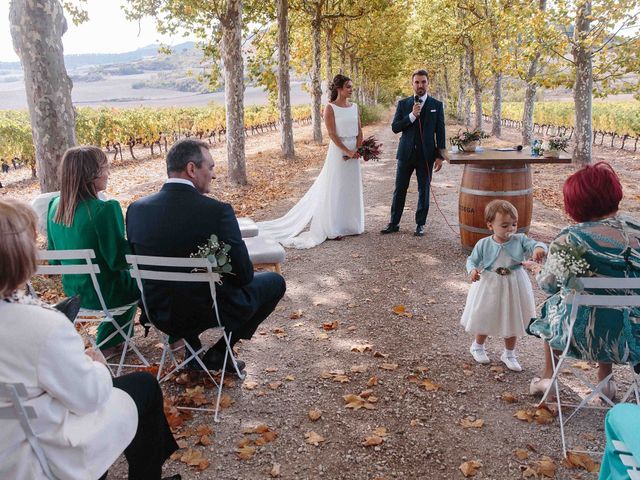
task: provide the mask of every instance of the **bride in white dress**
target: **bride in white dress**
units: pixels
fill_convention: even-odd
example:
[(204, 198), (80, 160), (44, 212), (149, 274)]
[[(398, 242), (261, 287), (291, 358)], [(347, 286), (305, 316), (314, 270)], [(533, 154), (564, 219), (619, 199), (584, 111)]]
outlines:
[[(344, 236), (361, 234), (364, 230), (364, 211), (360, 162), (357, 148), (362, 142), (362, 132), (357, 105), (349, 102), (352, 92), (352, 82), (348, 77), (338, 74), (334, 79), (330, 88), (330, 101), (324, 110), (324, 119), (330, 140), (325, 162), (321, 172), (311, 187), (293, 208), (282, 217), (271, 221), (258, 222), (260, 235), (270, 237), (280, 242), (283, 246), (301, 249), (313, 248), (328, 239), (339, 239)], [(309, 231), (303, 231), (310, 224)]]

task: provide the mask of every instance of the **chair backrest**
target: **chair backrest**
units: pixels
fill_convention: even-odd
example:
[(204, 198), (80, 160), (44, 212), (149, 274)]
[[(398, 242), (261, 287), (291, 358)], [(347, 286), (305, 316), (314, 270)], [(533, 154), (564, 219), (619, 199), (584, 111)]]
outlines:
[[(635, 293), (629, 294), (596, 294), (589, 292), (578, 292), (574, 294), (572, 304), (575, 306), (624, 307), (640, 307), (640, 294)], [(580, 280), (586, 290), (627, 290), (629, 291), (636, 290), (640, 291), (640, 278), (611, 278), (600, 277), (596, 278), (580, 278)], [(572, 313), (577, 315), (577, 308), (573, 308)]]
[(33, 407), (22, 405), (21, 398), (27, 398), (27, 391), (23, 383), (4, 383), (0, 382), (0, 398), (8, 399), (11, 404), (10, 406), (0, 407), (0, 420), (17, 420), (21, 426), (27, 440), (34, 452), (41, 466), (46, 477), (51, 480), (55, 480), (45, 455), (32, 428), (29, 420), (37, 418), (37, 413)]
[(91, 260), (97, 258), (93, 249), (78, 249), (76, 250), (42, 250), (38, 251), (38, 259), (48, 261), (74, 260), (84, 262), (76, 264), (66, 265), (61, 264), (57, 265), (44, 264), (38, 265), (36, 274), (43, 275), (89, 275), (92, 281), (93, 286), (105, 316), (110, 317), (110, 314), (103, 296), (97, 279), (97, 275), (100, 271), (99, 265), (93, 263)]
[[(142, 280), (152, 280), (170, 282), (208, 283), (217, 319), (220, 325), (219, 315), (217, 307), (215, 285), (221, 282), (220, 274), (212, 271), (212, 264), (205, 258), (162, 257), (154, 256), (126, 255), (126, 261), (131, 265), (130, 274), (136, 280), (146, 314), (151, 319), (145, 296)], [(194, 271), (186, 272), (174, 271), (178, 268), (190, 268)]]

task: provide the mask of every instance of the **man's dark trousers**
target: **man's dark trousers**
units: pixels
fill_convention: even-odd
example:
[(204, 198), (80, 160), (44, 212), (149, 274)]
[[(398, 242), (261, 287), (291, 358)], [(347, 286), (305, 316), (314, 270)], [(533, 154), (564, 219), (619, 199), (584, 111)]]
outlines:
[[(411, 176), (415, 169), (418, 186), (418, 201), (415, 218), (416, 223), (419, 227), (425, 225), (429, 208), (430, 180), (432, 174), (433, 164), (429, 164), (427, 168), (427, 162), (423, 155), (421, 146), (419, 141), (414, 144), (413, 152), (409, 160), (398, 160), (397, 164), (395, 188), (391, 208), (391, 223), (394, 225), (399, 225), (405, 205), (407, 190), (410, 183)], [(414, 123), (418, 124), (418, 119)], [(415, 136), (419, 139), (419, 134)]]

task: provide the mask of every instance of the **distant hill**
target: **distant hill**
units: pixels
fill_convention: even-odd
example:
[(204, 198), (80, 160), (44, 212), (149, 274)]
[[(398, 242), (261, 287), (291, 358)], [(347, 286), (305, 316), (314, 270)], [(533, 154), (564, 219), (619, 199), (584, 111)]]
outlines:
[[(77, 54), (65, 55), (65, 64), (68, 70), (72, 70), (84, 67), (134, 62), (150, 56), (154, 56), (158, 55), (158, 50), (160, 46), (157, 44), (152, 44), (130, 52), (120, 53), (105, 53)], [(171, 47), (173, 51), (179, 52), (196, 48), (194, 42), (185, 42)], [(21, 69), (20, 62), (0, 62), (0, 70), (8, 70)]]

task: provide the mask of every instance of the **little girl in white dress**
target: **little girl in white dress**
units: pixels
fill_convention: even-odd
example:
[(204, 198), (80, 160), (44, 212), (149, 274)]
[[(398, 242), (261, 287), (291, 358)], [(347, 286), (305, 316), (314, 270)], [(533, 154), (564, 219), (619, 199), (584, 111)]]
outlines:
[(470, 348), (470, 353), (478, 363), (486, 364), (490, 362), (484, 347), (487, 335), (504, 337), (505, 349), (500, 359), (510, 370), (518, 371), (522, 370), (515, 353), (516, 338), (525, 334), (525, 325), (535, 316), (535, 304), (531, 283), (521, 263), (531, 257), (538, 262), (544, 258), (547, 248), (543, 243), (534, 241), (523, 234), (517, 234), (517, 209), (509, 202), (502, 200), (494, 200), (485, 207), (485, 220), (493, 235), (482, 239), (476, 244), (467, 262), (467, 270), (473, 283), (469, 292), (461, 322), (467, 332), (474, 334), (475, 338)]

